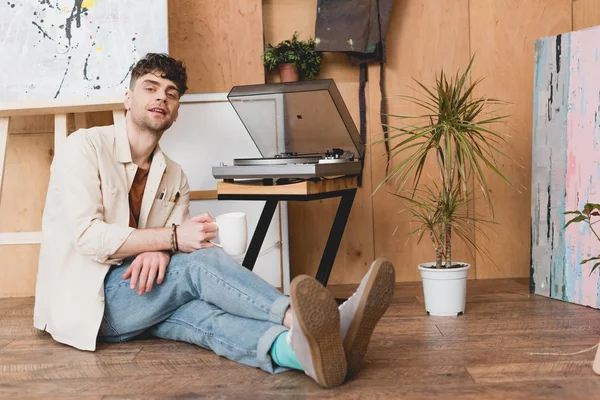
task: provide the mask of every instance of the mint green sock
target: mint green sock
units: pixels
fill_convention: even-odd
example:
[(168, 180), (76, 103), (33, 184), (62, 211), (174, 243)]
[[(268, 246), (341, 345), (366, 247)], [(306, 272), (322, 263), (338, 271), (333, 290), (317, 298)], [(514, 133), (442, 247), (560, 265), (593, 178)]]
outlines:
[(298, 370), (303, 371), (303, 368), (299, 362), (291, 347), (287, 342), (288, 330), (279, 334), (273, 343), (270, 351), (272, 360), (278, 365), (283, 367), (292, 368)]

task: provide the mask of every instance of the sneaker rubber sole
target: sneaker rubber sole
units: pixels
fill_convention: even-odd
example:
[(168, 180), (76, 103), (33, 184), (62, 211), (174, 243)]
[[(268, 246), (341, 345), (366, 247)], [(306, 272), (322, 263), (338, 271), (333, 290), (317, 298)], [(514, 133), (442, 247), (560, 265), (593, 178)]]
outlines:
[(387, 309), (393, 300), (395, 284), (395, 272), (393, 264), (385, 259), (381, 258), (374, 261), (371, 274), (365, 286), (364, 293), (360, 301), (343, 343), (346, 350), (346, 354), (348, 375), (354, 375), (359, 369), (365, 356), (370, 339), (376, 325)]
[(313, 379), (320, 385), (327, 388), (341, 385), (345, 379), (347, 372), (347, 364), (340, 334), (340, 317), (336, 301), (332, 294), (314, 279), (303, 274), (293, 280), (290, 287), (292, 308), (295, 314), (296, 320), (300, 326), (294, 327), (294, 329), (300, 328), (308, 343), (315, 375)]

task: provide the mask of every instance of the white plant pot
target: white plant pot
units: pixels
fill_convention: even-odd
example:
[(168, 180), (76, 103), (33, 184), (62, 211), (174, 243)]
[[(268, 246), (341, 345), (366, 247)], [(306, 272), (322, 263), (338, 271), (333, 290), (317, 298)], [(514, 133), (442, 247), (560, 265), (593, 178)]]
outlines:
[(451, 264), (462, 264), (466, 267), (445, 269), (426, 268), (428, 267), (435, 266), (435, 262), (419, 264), (419, 269), (422, 276), (425, 305), (426, 310), (430, 315), (439, 316), (455, 316), (464, 313), (466, 300), (466, 289), (468, 270), (471, 264), (460, 262), (454, 262)]

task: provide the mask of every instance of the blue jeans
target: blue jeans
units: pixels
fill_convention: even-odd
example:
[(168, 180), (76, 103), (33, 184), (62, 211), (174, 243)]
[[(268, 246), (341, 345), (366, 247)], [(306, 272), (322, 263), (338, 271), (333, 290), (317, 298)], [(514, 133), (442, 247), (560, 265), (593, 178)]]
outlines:
[(160, 338), (188, 342), (205, 348), (234, 361), (262, 369), (270, 373), (278, 373), (288, 369), (276, 365), (271, 361), (270, 348), (278, 335), (287, 330), (282, 324), (284, 315), (290, 303), (289, 298), (256, 275), (237, 263), (220, 249), (203, 249), (190, 254), (183, 253), (172, 256), (161, 285), (155, 284), (151, 292), (140, 295), (129, 287), (130, 280), (123, 280), (122, 276), (129, 266), (130, 262), (111, 268), (105, 279), (105, 311), (99, 334), (98, 341), (119, 342), (133, 339), (146, 332)]

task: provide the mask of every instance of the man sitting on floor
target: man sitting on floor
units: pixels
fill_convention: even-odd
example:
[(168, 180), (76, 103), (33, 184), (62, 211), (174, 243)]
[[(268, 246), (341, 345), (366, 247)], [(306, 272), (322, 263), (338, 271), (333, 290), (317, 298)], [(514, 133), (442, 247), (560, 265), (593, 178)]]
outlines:
[(55, 340), (83, 350), (95, 350), (97, 341), (118, 342), (134, 339), (144, 332), (162, 338), (193, 343), (235, 361), (275, 373), (292, 368), (304, 371), (323, 387), (340, 386), (347, 374), (358, 371), (374, 327), (392, 301), (395, 277), (393, 265), (382, 258), (374, 262), (356, 292), (339, 310), (333, 296), (313, 278), (301, 276), (293, 280), (289, 298), (210, 244), (218, 229), (207, 212), (189, 219), (189, 187), (183, 169), (162, 152), (157, 142), (177, 118), (180, 98), (186, 91), (187, 74), (183, 63), (165, 55), (151, 53), (137, 63), (131, 74), (130, 87), (125, 96), (126, 124), (79, 130), (69, 136), (54, 156), (44, 214), (33, 326), (51, 334)]

